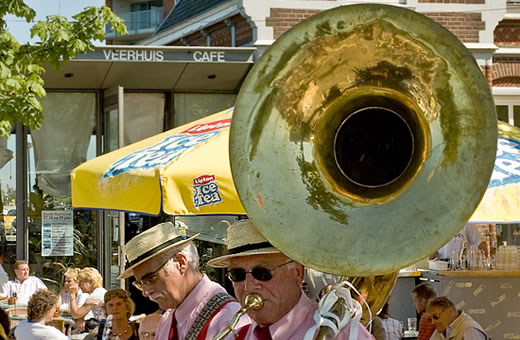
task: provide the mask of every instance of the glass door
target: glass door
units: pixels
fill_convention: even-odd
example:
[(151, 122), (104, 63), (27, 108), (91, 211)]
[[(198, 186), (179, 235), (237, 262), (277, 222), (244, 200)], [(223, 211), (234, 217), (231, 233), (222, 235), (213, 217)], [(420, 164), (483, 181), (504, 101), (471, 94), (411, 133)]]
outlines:
[[(120, 282), (116, 279), (124, 267), (124, 255), (122, 252), (122, 247), (125, 237), (124, 233), (125, 217), (124, 212), (112, 211), (105, 211), (103, 214), (103, 220), (104, 228), (100, 232), (99, 249), (101, 261), (101, 273), (104, 279), (104, 286), (106, 289), (124, 287), (124, 281)], [(104, 96), (103, 114), (104, 124), (104, 145), (103, 152), (105, 153), (116, 150), (124, 145), (124, 88), (120, 86), (105, 91)]]

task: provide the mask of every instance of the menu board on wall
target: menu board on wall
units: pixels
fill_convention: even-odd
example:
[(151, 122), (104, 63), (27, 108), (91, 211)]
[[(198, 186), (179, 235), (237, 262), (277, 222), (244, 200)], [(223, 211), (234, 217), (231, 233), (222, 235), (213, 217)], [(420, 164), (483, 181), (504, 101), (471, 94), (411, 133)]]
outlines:
[(67, 211), (42, 211), (42, 247), (41, 252), (42, 256), (73, 256), (73, 210)]

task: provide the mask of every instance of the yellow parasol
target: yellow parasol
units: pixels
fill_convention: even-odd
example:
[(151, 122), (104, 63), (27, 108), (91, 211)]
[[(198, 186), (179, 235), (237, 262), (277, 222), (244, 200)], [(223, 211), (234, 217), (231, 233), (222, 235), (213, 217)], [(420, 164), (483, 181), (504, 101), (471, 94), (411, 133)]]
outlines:
[(178, 216), (201, 215), (241, 215), (246, 213), (238, 198), (231, 174), (229, 162), (229, 131), (233, 109), (229, 109), (143, 140), (83, 163), (71, 172), (72, 189), (72, 203), (73, 207), (128, 211), (156, 215), (162, 211), (167, 214)]
[(498, 123), (498, 133), (497, 154), (493, 172), (487, 189), (479, 205), (468, 222), (475, 223), (520, 223), (520, 129), (500, 121)]

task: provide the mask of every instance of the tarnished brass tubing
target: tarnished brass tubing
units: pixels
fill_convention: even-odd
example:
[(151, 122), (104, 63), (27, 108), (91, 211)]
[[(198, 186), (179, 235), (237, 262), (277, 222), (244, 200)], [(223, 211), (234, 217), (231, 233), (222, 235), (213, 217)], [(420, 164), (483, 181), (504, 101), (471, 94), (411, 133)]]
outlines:
[(246, 296), (245, 300), (245, 304), (233, 317), (231, 321), (229, 326), (224, 329), (213, 338), (213, 340), (221, 340), (225, 338), (228, 334), (235, 331), (235, 328), (241, 316), (245, 314), (250, 310), (258, 310), (262, 308), (263, 304), (263, 300), (261, 296), (256, 294), (251, 294)]

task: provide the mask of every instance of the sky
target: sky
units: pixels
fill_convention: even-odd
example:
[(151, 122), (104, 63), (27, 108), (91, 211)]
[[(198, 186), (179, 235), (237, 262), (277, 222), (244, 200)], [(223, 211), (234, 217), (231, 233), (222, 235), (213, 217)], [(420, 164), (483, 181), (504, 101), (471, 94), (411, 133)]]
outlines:
[[(10, 32), (21, 44), (29, 41), (34, 42), (30, 40), (30, 27), (40, 20), (45, 20), (46, 16), (54, 14), (64, 16), (70, 19), (73, 15), (82, 11), (85, 7), (92, 6), (98, 7), (104, 4), (104, 0), (25, 0), (24, 2), (36, 11), (36, 16), (33, 23), (26, 23), (25, 19), (9, 16), (5, 18)], [(15, 159), (13, 159), (0, 169), (0, 187), (5, 190), (7, 184), (11, 187), (15, 187), (16, 174), (15, 163)], [(29, 177), (30, 185), (34, 184), (34, 156), (30, 147), (28, 160), (30, 175)], [(6, 147), (15, 153), (15, 136), (11, 135), (8, 140)], [(95, 150), (89, 147), (89, 152), (95, 154)], [(95, 43), (100, 45), (104, 43), (96, 41)]]
[[(92, 6), (98, 7), (104, 4), (105, 0), (24, 0), (25, 3), (36, 11), (36, 16), (34, 20), (34, 23), (45, 19), (47, 15), (59, 15), (64, 16), (70, 19), (73, 15), (82, 11), (85, 7)], [(10, 32), (14, 35), (17, 40), (22, 43), (30, 41), (30, 32), (29, 30), (32, 25), (31, 23), (26, 23), (24, 19), (13, 16), (8, 16), (6, 19)], [(96, 42), (96, 44), (103, 44), (100, 42)]]

